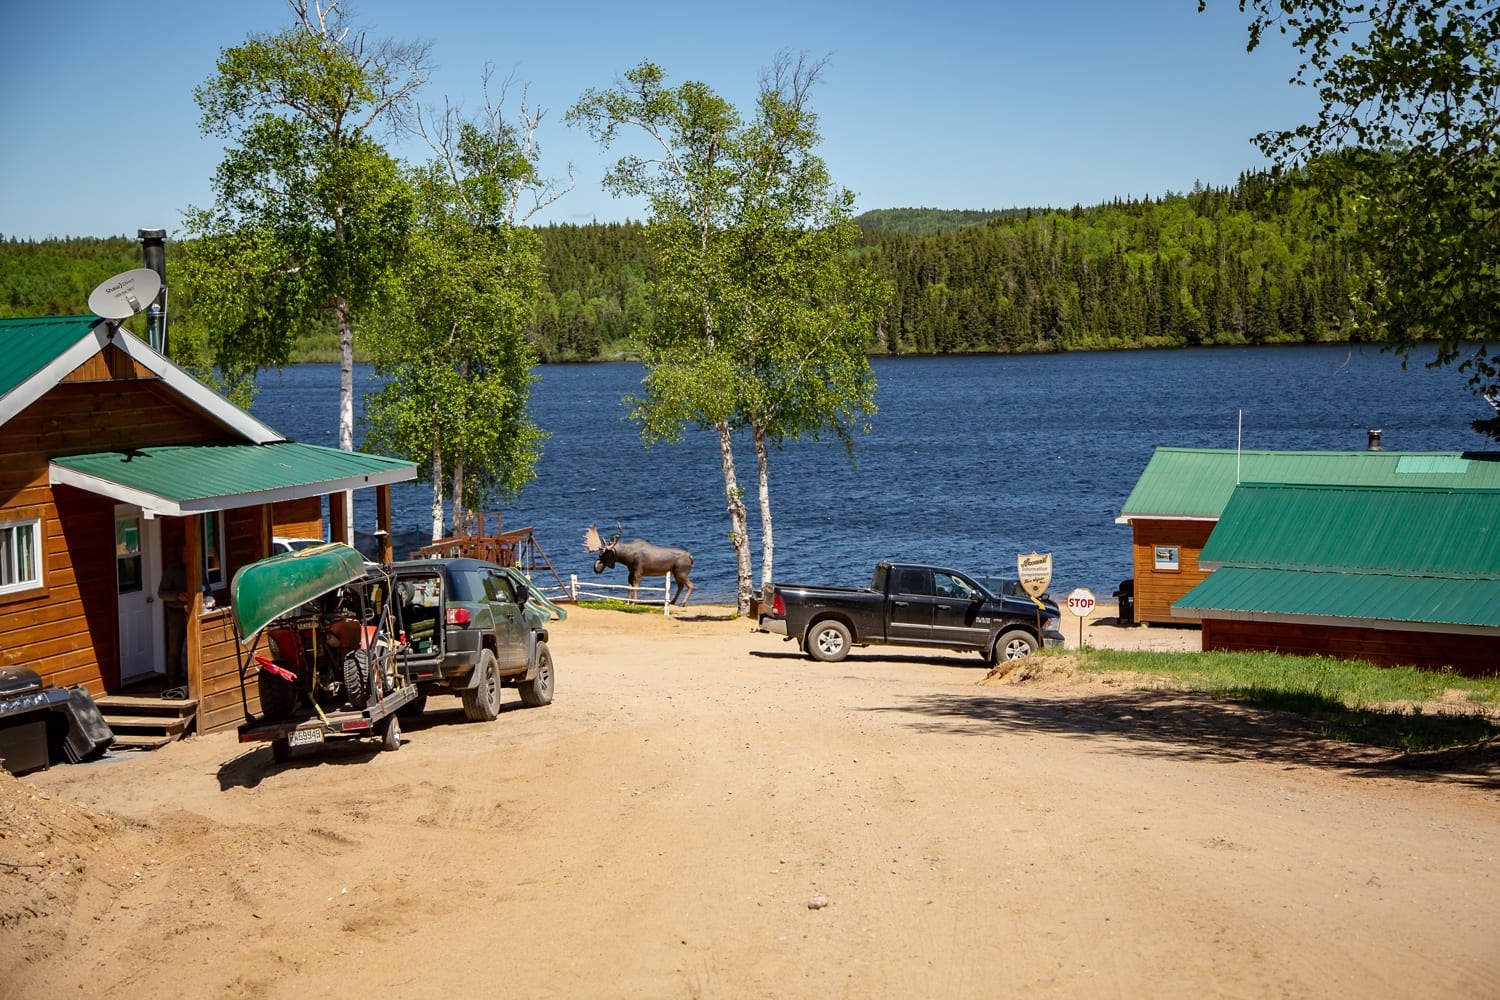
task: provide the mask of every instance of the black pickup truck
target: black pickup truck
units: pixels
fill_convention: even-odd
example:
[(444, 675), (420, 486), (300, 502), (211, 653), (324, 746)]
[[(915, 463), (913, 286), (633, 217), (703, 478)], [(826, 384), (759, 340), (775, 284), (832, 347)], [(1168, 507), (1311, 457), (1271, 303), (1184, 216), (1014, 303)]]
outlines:
[(978, 652), (992, 663), (1025, 657), (1041, 646), (1061, 646), (1064, 637), (1055, 629), (1059, 613), (1056, 604), (1044, 598), (1039, 606), (1028, 597), (996, 593), (968, 575), (947, 568), (884, 562), (877, 564), (870, 589), (860, 589), (773, 584), (763, 601), (758, 630), (794, 639), (811, 658), (829, 663), (844, 659), (852, 646), (880, 644), (926, 647)]

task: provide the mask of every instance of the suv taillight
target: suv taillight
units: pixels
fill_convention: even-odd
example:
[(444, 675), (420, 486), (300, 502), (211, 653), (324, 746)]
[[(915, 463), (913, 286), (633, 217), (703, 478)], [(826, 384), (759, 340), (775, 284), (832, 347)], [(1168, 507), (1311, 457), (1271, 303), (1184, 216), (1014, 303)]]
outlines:
[(785, 616), (785, 609), (781, 594), (778, 592), (773, 594), (773, 613), (779, 616)]
[(465, 627), (469, 625), (471, 621), (471, 614), (467, 609), (459, 608), (449, 608), (446, 613), (445, 619), (447, 625)]

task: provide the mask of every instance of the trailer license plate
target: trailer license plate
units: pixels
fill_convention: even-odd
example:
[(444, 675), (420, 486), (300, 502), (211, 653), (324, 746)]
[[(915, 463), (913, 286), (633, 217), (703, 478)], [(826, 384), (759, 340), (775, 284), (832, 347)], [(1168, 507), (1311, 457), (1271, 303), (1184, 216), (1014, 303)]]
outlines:
[(294, 746), (300, 746), (324, 743), (324, 735), (321, 729), (310, 729), (294, 732), (289, 738), (289, 745)]

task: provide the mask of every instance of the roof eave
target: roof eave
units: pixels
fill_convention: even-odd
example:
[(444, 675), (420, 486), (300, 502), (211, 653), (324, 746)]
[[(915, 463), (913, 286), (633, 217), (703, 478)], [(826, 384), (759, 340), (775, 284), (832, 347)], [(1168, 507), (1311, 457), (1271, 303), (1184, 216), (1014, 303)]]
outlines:
[(1346, 627), (1351, 628), (1374, 628), (1395, 631), (1492, 636), (1500, 632), (1500, 625), (1471, 625), (1455, 623), (1345, 617), (1326, 615), (1307, 615), (1265, 611), (1183, 607), (1179, 602), (1170, 608), (1173, 617), (1218, 620)]
[(168, 498), (101, 477), (78, 472), (49, 462), (49, 481), (51, 485), (67, 485), (138, 507), (152, 517), (179, 517), (308, 498), (408, 481), (416, 478), (416, 467), (411, 465), (376, 473), (363, 474), (270, 489), (183, 499)]
[(1143, 512), (1124, 512), (1115, 518), (1115, 523), (1122, 524), (1127, 524), (1137, 520), (1162, 520), (1200, 522), (1216, 522), (1221, 519), (1219, 514), (1156, 513)]

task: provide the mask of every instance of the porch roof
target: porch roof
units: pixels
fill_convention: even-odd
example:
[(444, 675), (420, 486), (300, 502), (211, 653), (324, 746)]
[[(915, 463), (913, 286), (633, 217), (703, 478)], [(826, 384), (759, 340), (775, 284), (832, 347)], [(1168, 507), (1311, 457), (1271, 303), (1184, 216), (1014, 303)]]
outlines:
[(416, 477), (416, 465), (402, 460), (286, 441), (262, 443), (205, 443), (104, 452), (55, 458), (48, 464), (51, 485), (68, 485), (135, 505), (156, 516), (182, 516), (296, 499), (411, 480)]

